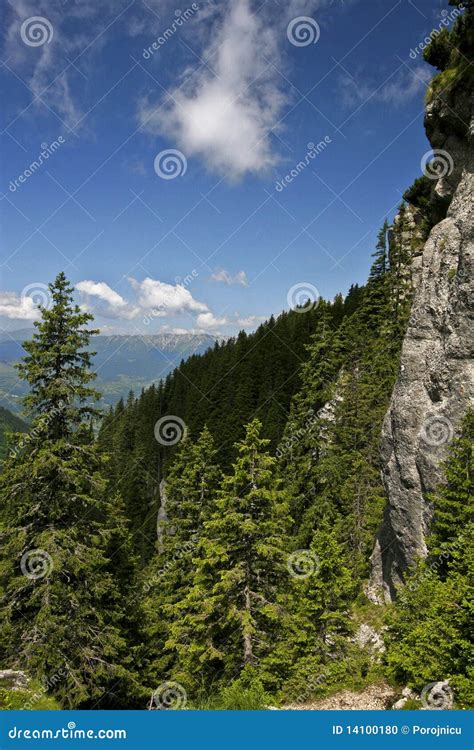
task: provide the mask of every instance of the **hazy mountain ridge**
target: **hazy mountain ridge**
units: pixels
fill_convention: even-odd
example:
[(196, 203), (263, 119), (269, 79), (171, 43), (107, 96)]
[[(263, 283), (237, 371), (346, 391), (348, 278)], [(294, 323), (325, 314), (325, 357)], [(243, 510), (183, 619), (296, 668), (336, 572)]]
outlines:
[[(95, 352), (94, 363), (97, 374), (97, 387), (103, 394), (103, 404), (113, 404), (132, 390), (137, 393), (143, 388), (166, 377), (181, 361), (196, 353), (203, 353), (215, 344), (216, 338), (207, 334), (182, 334), (163, 333), (143, 336), (139, 335), (98, 335), (92, 339), (92, 347)], [(34, 334), (34, 329), (22, 329), (0, 334), (0, 404), (12, 410), (21, 408), (20, 398), (26, 393), (24, 384), (19, 379), (14, 365), (24, 356), (22, 343)]]

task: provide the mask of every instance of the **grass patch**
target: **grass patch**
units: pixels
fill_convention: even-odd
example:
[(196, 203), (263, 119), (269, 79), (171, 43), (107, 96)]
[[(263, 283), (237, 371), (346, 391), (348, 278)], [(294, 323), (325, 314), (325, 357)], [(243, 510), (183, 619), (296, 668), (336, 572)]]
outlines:
[(45, 693), (40, 683), (35, 681), (31, 681), (27, 688), (18, 689), (4, 688), (0, 688), (0, 710), (59, 710), (62, 708), (55, 699)]

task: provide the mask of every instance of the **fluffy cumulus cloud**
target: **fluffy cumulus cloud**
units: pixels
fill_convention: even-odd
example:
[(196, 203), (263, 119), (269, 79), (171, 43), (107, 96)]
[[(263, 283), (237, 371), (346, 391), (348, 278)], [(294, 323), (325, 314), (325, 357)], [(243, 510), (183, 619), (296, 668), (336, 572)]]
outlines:
[(89, 310), (91, 298), (95, 301), (99, 301), (99, 306), (96, 311), (97, 312), (112, 318), (133, 319), (140, 313), (139, 308), (135, 305), (129, 303), (119, 294), (104, 282), (97, 282), (89, 280), (84, 280), (76, 284), (76, 289), (83, 294), (85, 298), (90, 303), (86, 306)]
[[(128, 278), (129, 292), (124, 296), (103, 281), (83, 280), (75, 283), (76, 297), (82, 310), (92, 313), (99, 320), (112, 320), (124, 323), (126, 331), (130, 321), (135, 321), (134, 326), (141, 330), (141, 324), (156, 318), (160, 320), (160, 331), (168, 331), (176, 334), (208, 332), (216, 336), (224, 327), (253, 329), (266, 319), (262, 316), (240, 316), (237, 312), (229, 316), (216, 314), (207, 304), (195, 298), (189, 289), (181, 284), (171, 284), (149, 277), (140, 281), (133, 278)], [(19, 294), (12, 291), (0, 292), (0, 318), (21, 321), (33, 321), (40, 318), (39, 304), (49, 307), (51, 300), (46, 284), (30, 284)], [(229, 279), (218, 279), (226, 283), (242, 283), (245, 276), (241, 277), (242, 271), (233, 277), (229, 275)], [(117, 332), (116, 323), (112, 326), (100, 323), (101, 332)]]
[(172, 91), (167, 103), (157, 109), (155, 101), (141, 101), (139, 115), (142, 125), (152, 132), (168, 134), (187, 155), (201, 157), (209, 168), (231, 179), (238, 178), (247, 173), (259, 173), (271, 167), (277, 160), (272, 146), (271, 131), (280, 117), (286, 98), (281, 87), (281, 80), (274, 66), (279, 64), (278, 40), (282, 37), (280, 23), (269, 23), (259, 12), (252, 12), (249, 0), (234, 0), (226, 6), (226, 14), (213, 23), (211, 38), (200, 57), (207, 62), (199, 66), (186, 82)]
[(181, 314), (185, 312), (195, 313), (208, 312), (209, 309), (207, 305), (194, 299), (190, 291), (180, 284), (174, 285), (169, 284), (147, 277), (143, 281), (139, 282), (132, 278), (130, 282), (138, 297), (138, 303), (141, 309), (155, 311), (163, 316), (173, 316)]
[(226, 284), (227, 285), (231, 285), (248, 286), (248, 279), (245, 271), (240, 271), (233, 276), (226, 270), (222, 269), (214, 272), (210, 277), (212, 281)]
[(0, 315), (9, 319), (25, 320), (32, 321), (37, 319), (41, 316), (36, 302), (31, 296), (25, 295), (19, 295), (14, 292), (5, 291), (0, 293)]
[(230, 322), (226, 317), (220, 318), (216, 317), (211, 311), (202, 313), (197, 316), (197, 322), (198, 328), (203, 329), (211, 329), (226, 325)]

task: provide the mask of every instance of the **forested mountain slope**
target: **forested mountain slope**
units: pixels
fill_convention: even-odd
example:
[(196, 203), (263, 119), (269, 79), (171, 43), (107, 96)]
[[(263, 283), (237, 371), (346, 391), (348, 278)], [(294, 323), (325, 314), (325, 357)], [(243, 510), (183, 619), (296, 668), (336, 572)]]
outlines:
[[(122, 494), (135, 528), (142, 528), (141, 553), (146, 555), (153, 551), (155, 540), (156, 516), (159, 506), (159, 484), (184, 432), (193, 440), (206, 424), (216, 439), (218, 461), (223, 468), (228, 468), (235, 457), (235, 443), (244, 435), (244, 425), (253, 415), (258, 415), (264, 425), (264, 433), (275, 451), (282, 436), (289, 413), (291, 398), (300, 386), (301, 365), (307, 358), (306, 348), (324, 316), (336, 328), (359, 307), (364, 291), (354, 285), (344, 301), (340, 294), (331, 305), (322, 301), (315, 307), (311, 303), (308, 309), (286, 312), (262, 325), (252, 334), (240, 333), (238, 337), (219, 343), (205, 353), (189, 357), (157, 387), (153, 385), (136, 398), (131, 395), (126, 405), (121, 401), (103, 420), (98, 442), (105, 452), (111, 454), (107, 470), (113, 484)], [(155, 434), (155, 426), (160, 420), (164, 421)]]
[[(0, 478), (0, 664), (43, 680), (63, 707), (98, 708), (183, 707), (244, 709), (293, 704), (390, 680), (397, 691), (409, 687), (415, 707), (431, 707), (430, 690), (442, 680), (441, 707), (472, 707), (472, 602), (474, 503), (471, 322), (473, 236), (471, 110), (473, 99), (474, 4), (469, 1), (453, 27), (435, 38), (424, 54), (441, 71), (429, 88), (426, 127), (434, 147), (442, 144), (454, 165), (449, 175), (425, 174), (409, 188), (392, 224), (381, 226), (367, 285), (331, 302), (321, 301), (271, 319), (250, 336), (243, 334), (181, 364), (165, 381), (121, 402), (104, 418), (97, 438), (91, 354), (91, 317), (73, 303), (73, 291), (62, 272), (50, 286), (53, 305), (43, 315), (19, 372), (30, 388), (25, 404), (33, 422), (27, 445), (18, 437)], [(430, 431), (435, 416), (448, 431)]]

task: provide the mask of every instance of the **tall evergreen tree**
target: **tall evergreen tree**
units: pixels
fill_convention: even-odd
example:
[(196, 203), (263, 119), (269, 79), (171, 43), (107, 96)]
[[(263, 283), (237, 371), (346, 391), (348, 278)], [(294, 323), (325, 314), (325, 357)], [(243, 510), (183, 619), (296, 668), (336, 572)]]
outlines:
[(215, 676), (221, 679), (236, 679), (244, 667), (255, 667), (269, 650), (279, 617), (278, 588), (283, 577), (287, 576), (285, 565), (285, 533), (289, 525), (288, 498), (274, 478), (276, 460), (264, 450), (269, 441), (261, 438), (261, 422), (255, 420), (247, 426), (245, 439), (238, 445), (238, 457), (232, 474), (225, 477), (217, 497), (212, 515), (205, 523), (194, 560), (196, 567), (193, 586), (186, 599), (177, 606), (177, 616), (171, 627), (171, 642), (178, 652), (179, 662), (187, 675), (200, 675), (205, 683)]
[[(86, 327), (93, 317), (83, 312), (72, 302), (72, 290), (62, 272), (50, 286), (52, 304), (50, 309), (41, 308), (42, 317), (32, 341), (25, 343), (27, 355), (18, 369), (31, 388), (25, 402), (32, 421), (28, 440), (7, 461), (0, 485), (1, 535), (0, 581), (4, 596), (2, 618), (4, 659), (10, 664), (55, 683), (55, 691), (64, 706), (131, 705), (138, 694), (129, 662), (132, 658), (124, 634), (124, 616), (120, 593), (115, 581), (114, 562), (107, 555), (121, 550), (128, 539), (119, 499), (114, 503), (107, 499), (106, 483), (101, 474), (103, 463), (92, 441), (89, 419), (95, 414), (93, 402), (99, 396), (90, 384), (95, 375), (91, 372), (91, 354), (87, 349), (92, 331)], [(67, 673), (67, 680), (52, 680), (61, 670)]]
[(152, 680), (169, 673), (176, 659), (176, 654), (172, 646), (167, 645), (172, 624), (178, 612), (179, 604), (186, 598), (192, 586), (195, 566), (193, 561), (205, 521), (209, 519), (221, 474), (216, 462), (216, 450), (213, 439), (208, 429), (205, 427), (196, 443), (188, 439), (184, 440), (173, 462), (162, 491), (162, 499), (167, 517), (160, 523), (158, 530), (159, 536), (156, 554), (145, 568), (144, 585), (147, 592), (146, 605), (148, 616), (148, 640), (151, 665), (150, 670)]
[(434, 509), (434, 515), (429, 542), (430, 555), (434, 557), (439, 556), (443, 561), (443, 569), (446, 570), (452, 544), (463, 530), (474, 521), (474, 469), (473, 456), (474, 434), (474, 412), (469, 412), (464, 419), (460, 437), (453, 442), (445, 467), (446, 481), (431, 497)]

